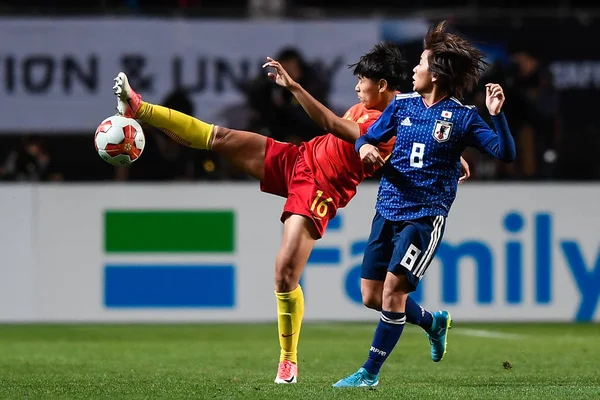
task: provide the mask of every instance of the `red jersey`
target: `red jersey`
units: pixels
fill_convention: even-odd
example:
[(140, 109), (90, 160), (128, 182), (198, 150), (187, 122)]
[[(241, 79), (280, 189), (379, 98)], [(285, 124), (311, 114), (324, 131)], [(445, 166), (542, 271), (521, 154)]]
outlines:
[[(308, 166), (313, 172), (315, 180), (321, 185), (327, 186), (338, 195), (335, 200), (338, 208), (344, 207), (356, 193), (358, 184), (374, 173), (376, 167), (364, 164), (355, 150), (353, 145), (329, 133), (315, 138), (302, 144), (300, 150)], [(362, 136), (381, 114), (380, 110), (368, 109), (359, 103), (350, 108), (345, 114), (343, 118), (358, 122), (360, 130)], [(392, 138), (389, 142), (378, 145), (381, 155), (385, 159), (391, 152), (395, 138)]]

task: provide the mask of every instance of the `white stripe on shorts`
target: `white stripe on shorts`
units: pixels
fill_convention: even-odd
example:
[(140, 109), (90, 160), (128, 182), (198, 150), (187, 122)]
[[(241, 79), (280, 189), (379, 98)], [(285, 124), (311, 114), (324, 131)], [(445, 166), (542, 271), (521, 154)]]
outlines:
[(433, 224), (433, 228), (430, 239), (430, 242), (418, 265), (414, 270), (413, 274), (419, 279), (421, 279), (430, 263), (434, 252), (437, 247), (442, 235), (443, 228), (445, 223), (445, 217), (440, 215), (436, 216)]

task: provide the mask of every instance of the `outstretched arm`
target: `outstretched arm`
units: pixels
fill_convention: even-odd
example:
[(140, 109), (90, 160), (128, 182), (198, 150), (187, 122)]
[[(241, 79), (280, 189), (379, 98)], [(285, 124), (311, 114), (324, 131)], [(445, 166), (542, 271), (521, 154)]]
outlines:
[(361, 133), (359, 123), (339, 117), (317, 100), (298, 83), (293, 80), (279, 62), (267, 56), (267, 61), (262, 68), (270, 67), (275, 69), (275, 72), (269, 72), (268, 76), (275, 81), (278, 85), (288, 89), (292, 93), (309, 116), (314, 121), (322, 128), (340, 138), (352, 144), (359, 138)]
[(487, 153), (504, 162), (508, 163), (514, 161), (516, 154), (515, 143), (509, 128), (505, 117), (501, 110), (505, 97), (501, 86), (497, 84), (486, 84), (486, 105), (491, 116), (495, 131), (490, 128), (476, 112), (467, 123), (470, 124), (471, 140), (473, 145), (483, 152)]

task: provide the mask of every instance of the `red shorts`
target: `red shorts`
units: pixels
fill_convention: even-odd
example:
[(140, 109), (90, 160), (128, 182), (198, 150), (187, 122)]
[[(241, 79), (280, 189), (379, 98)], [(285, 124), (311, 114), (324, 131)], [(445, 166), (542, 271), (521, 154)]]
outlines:
[(316, 182), (312, 172), (306, 163), (298, 146), (292, 144), (279, 142), (268, 137), (267, 141), (264, 161), (265, 171), (264, 179), (260, 184), (261, 191), (287, 198), (281, 218), (282, 223), (292, 214), (303, 215), (312, 220), (320, 238), (324, 235), (328, 222), (336, 215), (337, 205), (329, 188)]

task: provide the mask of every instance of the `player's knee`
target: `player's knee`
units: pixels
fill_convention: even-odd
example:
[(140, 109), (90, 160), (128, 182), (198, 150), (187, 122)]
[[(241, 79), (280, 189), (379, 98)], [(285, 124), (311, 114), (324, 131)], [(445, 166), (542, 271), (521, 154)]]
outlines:
[(367, 308), (372, 309), (377, 311), (381, 311), (382, 303), (382, 299), (380, 295), (376, 297), (371, 294), (367, 294), (363, 293), (362, 298), (363, 303)]
[(361, 292), (363, 304), (368, 308), (380, 311), (382, 304), (382, 298), (383, 282), (375, 280), (361, 279)]
[(382, 294), (381, 290), (375, 290), (371, 285), (365, 285), (361, 281), (361, 289), (362, 301), (364, 305), (368, 308), (376, 310), (381, 310), (382, 300)]

